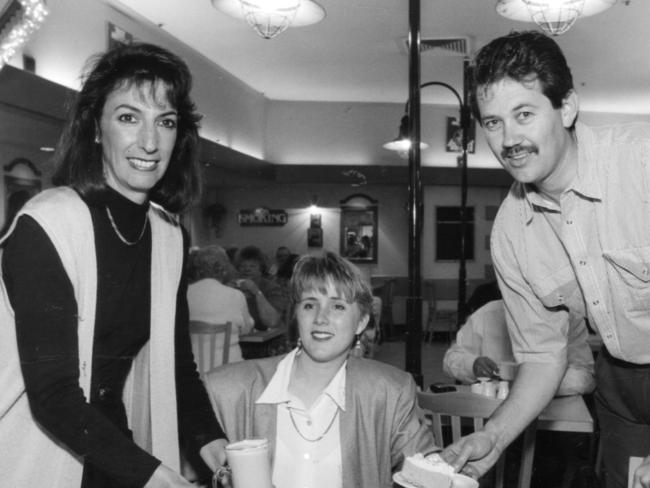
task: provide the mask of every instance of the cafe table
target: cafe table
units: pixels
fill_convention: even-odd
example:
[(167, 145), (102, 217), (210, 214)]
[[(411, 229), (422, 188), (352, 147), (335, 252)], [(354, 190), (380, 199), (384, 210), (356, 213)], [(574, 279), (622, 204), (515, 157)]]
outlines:
[(250, 333), (239, 336), (239, 342), (242, 352), (243, 359), (256, 359), (275, 355), (286, 352), (286, 330), (283, 328), (270, 328), (263, 331), (255, 329)]
[[(582, 433), (594, 433), (594, 421), (581, 394), (570, 396), (554, 397), (539, 415), (536, 421), (527, 428), (524, 434), (524, 447), (525, 451), (520, 468), (522, 475), (519, 479), (530, 481), (532, 473), (535, 445), (534, 438), (536, 430)], [(469, 401), (478, 393), (472, 393), (469, 385), (455, 385), (456, 391), (437, 393), (435, 395), (446, 395)], [(502, 400), (494, 398), (494, 411), (499, 406)], [(563, 486), (568, 485), (569, 479), (565, 476)]]

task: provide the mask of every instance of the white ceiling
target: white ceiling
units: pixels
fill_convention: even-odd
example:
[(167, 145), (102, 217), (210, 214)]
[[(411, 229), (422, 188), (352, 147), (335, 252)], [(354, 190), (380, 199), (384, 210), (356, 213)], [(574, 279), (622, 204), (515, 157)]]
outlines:
[[(273, 40), (263, 40), (243, 21), (232, 18), (214, 9), (209, 0), (107, 0), (114, 6), (139, 19), (154, 23), (269, 98), (286, 100), (381, 102), (404, 102), (408, 94), (408, 59), (404, 41), (408, 33), (408, 0), (318, 0), (328, 13), (323, 21), (311, 26), (290, 28)], [(612, 8), (598, 15), (579, 19), (570, 31), (557, 38), (571, 65), (583, 110), (628, 113), (650, 113), (650, 0), (619, 0)], [(470, 37), (473, 51), (493, 38), (513, 30), (533, 28), (534, 24), (511, 21), (495, 13), (495, 0), (421, 0), (421, 37)], [(428, 52), (421, 55), (421, 81), (444, 81), (462, 90), (462, 57)], [(447, 90), (429, 89), (422, 94), (424, 102), (456, 104)]]

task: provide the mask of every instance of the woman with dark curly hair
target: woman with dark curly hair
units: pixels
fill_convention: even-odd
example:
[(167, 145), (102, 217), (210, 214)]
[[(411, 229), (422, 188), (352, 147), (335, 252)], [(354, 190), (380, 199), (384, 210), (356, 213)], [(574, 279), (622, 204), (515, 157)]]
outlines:
[(191, 75), (182, 59), (155, 45), (137, 43), (116, 48), (96, 58), (83, 84), (58, 148), (54, 188), (44, 191), (27, 203), (12, 224), (3, 257), (0, 303), (0, 389), (0, 468), (5, 486), (96, 487), (191, 487), (180, 474), (179, 431), (189, 458), (201, 457), (213, 471), (224, 462), (225, 436), (210, 407), (209, 401), (195, 368), (189, 340), (184, 259), (187, 243), (176, 214), (186, 208), (199, 192), (197, 115), (190, 97)]
[(282, 319), (289, 304), (281, 288), (268, 278), (266, 257), (259, 247), (250, 245), (239, 250), (236, 256), (235, 263), (240, 278), (234, 281), (234, 285), (245, 294), (249, 310), (255, 322), (255, 328), (262, 330), (284, 326)]

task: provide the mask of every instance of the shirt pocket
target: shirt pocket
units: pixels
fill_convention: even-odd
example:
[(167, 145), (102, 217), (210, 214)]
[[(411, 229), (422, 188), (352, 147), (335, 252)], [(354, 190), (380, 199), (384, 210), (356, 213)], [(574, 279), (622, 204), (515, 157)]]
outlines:
[(608, 274), (610, 281), (610, 288), (615, 299), (619, 298), (627, 311), (647, 311), (650, 307), (650, 246), (603, 252), (603, 256), (608, 265)]
[(547, 309), (554, 310), (562, 308), (575, 309), (576, 307), (580, 308), (579, 289), (572, 267), (569, 264), (559, 269), (555, 270), (550, 274), (542, 277), (530, 279), (531, 288), (535, 294)]

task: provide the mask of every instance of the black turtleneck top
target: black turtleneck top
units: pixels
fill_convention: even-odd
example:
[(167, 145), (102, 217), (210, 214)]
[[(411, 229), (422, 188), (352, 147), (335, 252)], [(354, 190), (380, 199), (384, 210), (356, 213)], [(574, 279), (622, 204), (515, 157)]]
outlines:
[[(22, 216), (7, 243), (2, 258), (2, 270), (10, 301), (15, 312), (18, 346), (26, 389), (34, 417), (52, 435), (84, 459), (84, 486), (142, 487), (161, 462), (132, 442), (122, 398), (122, 390), (133, 359), (150, 337), (150, 291), (151, 233), (147, 218), (148, 204), (137, 205), (110, 188), (104, 195), (87, 202), (90, 210), (95, 234), (98, 281), (90, 403), (86, 401), (79, 384), (78, 360), (77, 307), (71, 282), (53, 245), (42, 228), (30, 216)], [(188, 311), (186, 297), (186, 280), (183, 275), (177, 296), (175, 355), (179, 429), (185, 444), (195, 451), (211, 440), (225, 436), (216, 419), (194, 364), (188, 330)], [(108, 207), (118, 230), (125, 240), (136, 244), (128, 245), (120, 240), (108, 217)]]

